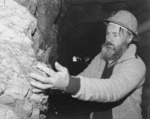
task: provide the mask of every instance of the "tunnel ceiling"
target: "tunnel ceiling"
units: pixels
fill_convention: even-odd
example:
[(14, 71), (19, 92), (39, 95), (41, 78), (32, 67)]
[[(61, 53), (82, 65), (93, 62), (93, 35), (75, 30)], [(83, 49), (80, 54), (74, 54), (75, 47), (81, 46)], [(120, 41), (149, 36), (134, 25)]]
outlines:
[[(147, 0), (63, 0), (63, 9), (61, 15), (60, 21), (58, 21), (59, 27), (60, 27), (59, 32), (59, 36), (64, 37), (66, 38), (64, 39), (70, 39), (66, 42), (70, 42), (70, 47), (75, 47), (81, 45), (85, 45), (85, 41), (83, 41), (87, 39), (82, 39), (82, 43), (81, 40), (83, 34), (87, 33), (91, 33), (91, 29), (95, 29), (92, 27), (95, 26), (95, 23), (101, 21), (109, 16), (112, 12), (112, 11), (116, 11), (120, 9), (126, 9), (132, 12), (137, 18), (140, 24), (144, 22), (150, 18), (150, 2)], [(87, 24), (86, 28), (85, 29), (85, 24)], [(93, 22), (93, 26), (92, 24)]]
[[(148, 10), (150, 6), (150, 0), (64, 0), (64, 5), (67, 11), (67, 13), (70, 13), (71, 15), (71, 11), (74, 15), (75, 8), (76, 10), (78, 9), (80, 12), (84, 11), (83, 10), (79, 10), (81, 7), (80, 8), (79, 6), (83, 6), (83, 8), (82, 9), (85, 9), (84, 12), (84, 14), (90, 14), (87, 12), (93, 12), (91, 11), (98, 12), (98, 10), (101, 10), (97, 8), (99, 7), (103, 7), (102, 9), (109, 11), (121, 9), (127, 9), (133, 12), (133, 13), (138, 19), (140, 23), (144, 21), (143, 19), (142, 21), (143, 17), (141, 20), (141, 15), (146, 13), (146, 15), (148, 14)], [(72, 15), (72, 19), (74, 19), (73, 17)], [(149, 16), (144, 16), (147, 17)], [(76, 8), (74, 7), (76, 6)], [(79, 7), (77, 8), (77, 7), (77, 6)], [(68, 17), (70, 17), (69, 15)], [(87, 9), (89, 10), (86, 10)], [(92, 9), (94, 10), (91, 10)]]
[[(98, 3), (102, 4), (107, 3), (116, 3), (123, 2), (127, 4), (131, 7), (133, 7), (134, 11), (135, 9), (137, 13), (138, 12), (139, 12), (143, 10), (145, 6), (145, 2), (146, 3), (150, 0), (64, 0), (65, 7), (68, 8), (73, 5), (78, 4), (94, 3)], [(137, 12), (136, 8), (137, 9), (139, 10)]]

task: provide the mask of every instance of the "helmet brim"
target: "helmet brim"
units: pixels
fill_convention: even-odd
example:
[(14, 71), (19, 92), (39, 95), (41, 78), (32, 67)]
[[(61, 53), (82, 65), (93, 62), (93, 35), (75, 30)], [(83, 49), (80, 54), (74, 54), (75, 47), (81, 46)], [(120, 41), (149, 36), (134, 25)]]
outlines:
[(125, 28), (129, 31), (134, 35), (133, 41), (139, 41), (140, 39), (140, 37), (134, 32), (126, 26), (120, 22), (116, 21), (112, 19), (105, 19), (104, 22), (105, 24), (109, 24), (107, 23), (111, 22), (115, 24), (119, 25)]

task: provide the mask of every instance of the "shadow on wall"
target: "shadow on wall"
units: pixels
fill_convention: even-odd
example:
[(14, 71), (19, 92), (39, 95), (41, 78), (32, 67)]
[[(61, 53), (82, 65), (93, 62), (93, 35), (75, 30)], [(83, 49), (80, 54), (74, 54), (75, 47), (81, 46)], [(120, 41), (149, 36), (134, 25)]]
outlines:
[(143, 89), (142, 102), (141, 107), (142, 105), (142, 109), (143, 119), (150, 119), (150, 72), (149, 74), (150, 70), (150, 52), (149, 54), (150, 50), (150, 40), (149, 42), (150, 35), (150, 31), (145, 33), (144, 33), (139, 37), (141, 37), (141, 41), (139, 42), (138, 53), (141, 58), (142, 58), (145, 63), (147, 69), (146, 74), (146, 78)]

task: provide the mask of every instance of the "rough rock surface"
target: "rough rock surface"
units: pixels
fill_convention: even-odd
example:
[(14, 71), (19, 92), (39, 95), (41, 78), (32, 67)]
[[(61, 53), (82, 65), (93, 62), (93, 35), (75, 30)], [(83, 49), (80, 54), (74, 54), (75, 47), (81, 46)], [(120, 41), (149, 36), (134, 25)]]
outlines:
[[(34, 50), (37, 55), (36, 55), (38, 60), (46, 63), (50, 62), (51, 64), (55, 62), (57, 59), (57, 27), (54, 23), (57, 18), (57, 16), (59, 13), (59, 11), (62, 6), (61, 3), (63, 2), (60, 0), (14, 0), (18, 3), (23, 6), (27, 8), (30, 12), (37, 20), (37, 26), (36, 31), (34, 35), (33, 42), (34, 42), (33, 45)], [(40, 50), (39, 52), (39, 48), (40, 46)]]
[[(57, 46), (57, 27), (54, 23), (57, 18), (57, 16), (61, 7), (61, 0), (38, 0), (37, 4), (37, 8), (36, 17), (38, 21), (37, 23), (40, 34), (41, 40), (42, 38), (42, 44), (41, 42), (40, 47), (44, 52), (37, 58), (41, 60), (39, 61), (44, 61), (44, 63), (46, 59), (47, 58), (42, 56), (44, 55), (48, 57), (49, 57), (49, 62), (52, 64), (56, 61), (57, 57), (57, 50), (56, 52)], [(46, 62), (48, 62), (47, 60)]]
[(32, 34), (34, 33), (37, 26), (37, 21), (31, 14), (26, 7), (24, 7), (17, 3), (16, 1), (12, 0), (0, 0), (0, 55), (0, 118), (3, 119), (38, 119), (39, 117), (39, 110), (43, 109), (43, 108), (42, 104), (46, 102), (47, 98), (48, 97), (43, 94), (33, 94), (31, 91), (32, 87), (30, 85), (30, 80), (31, 80), (28, 75), (31, 70), (37, 71), (34, 64), (38, 63), (37, 62), (36, 58), (35, 53), (32, 47), (33, 42), (32, 41)]

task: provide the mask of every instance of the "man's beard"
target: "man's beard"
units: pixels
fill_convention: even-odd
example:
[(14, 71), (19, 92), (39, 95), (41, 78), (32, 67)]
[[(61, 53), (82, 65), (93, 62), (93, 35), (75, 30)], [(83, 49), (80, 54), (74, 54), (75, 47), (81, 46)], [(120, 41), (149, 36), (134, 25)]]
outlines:
[(109, 42), (107, 42), (103, 44), (102, 47), (101, 53), (102, 57), (105, 61), (115, 60), (121, 57), (127, 46), (127, 43), (123, 43), (123, 44), (116, 47), (115, 45)]

